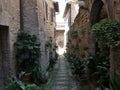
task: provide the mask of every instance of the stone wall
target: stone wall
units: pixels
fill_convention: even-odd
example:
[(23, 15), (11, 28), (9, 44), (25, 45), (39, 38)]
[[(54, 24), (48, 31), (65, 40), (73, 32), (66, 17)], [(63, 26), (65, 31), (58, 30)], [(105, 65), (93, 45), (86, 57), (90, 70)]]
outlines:
[[(51, 38), (52, 38), (54, 44), (55, 32), (55, 16), (53, 16), (54, 12), (55, 12), (54, 10), (53, 1), (49, 0), (48, 1), (42, 0), (22, 0), (22, 10), (23, 18), (22, 16), (23, 25), (23, 29), (28, 31), (32, 34), (34, 34), (38, 37), (38, 41), (41, 42), (41, 48), (40, 53), (41, 51), (41, 56), (40, 61), (44, 69), (46, 69), (48, 67), (49, 63), (49, 53), (52, 49), (50, 50), (46, 49), (45, 44), (45, 42)], [(53, 17), (53, 21), (52, 19)], [(52, 10), (54, 11), (51, 11)]]
[(74, 28), (75, 31), (77, 31), (78, 37), (75, 39), (70, 38), (70, 37), (69, 35), (69, 40), (71, 40), (71, 42), (74, 46), (77, 45), (79, 46), (79, 51), (78, 49), (76, 53), (77, 57), (81, 58), (81, 55), (85, 54), (84, 55), (86, 58), (88, 55), (88, 50), (84, 50), (84, 48), (88, 48), (88, 36), (89, 30), (88, 32), (89, 26), (88, 18), (89, 19), (88, 11), (80, 8), (79, 11), (79, 13), (75, 19), (73, 24), (71, 28)]
[(63, 48), (64, 46), (64, 30), (56, 30), (56, 38), (55, 42), (56, 40), (56, 45), (59, 47)]
[[(8, 31), (7, 34), (8, 40), (7, 42), (5, 41), (7, 44), (8, 48), (8, 52), (4, 53), (5, 56), (6, 56), (5, 54), (7, 54), (7, 61), (3, 60), (5, 61), (4, 64), (5, 64), (4, 68), (2, 68), (5, 72), (6, 77), (5, 78), (10, 75), (14, 75), (15, 73), (15, 62), (14, 47), (14, 42), (16, 41), (17, 33), (20, 28), (20, 13), (19, 4), (19, 0), (14, 0), (16, 1), (10, 0), (1, 0), (0, 3), (0, 25), (2, 25), (4, 27), (8, 27)], [(1, 27), (0, 26), (1, 33), (4, 34), (2, 30), (5, 30)]]
[(114, 6), (115, 18), (116, 20), (120, 21), (120, 0), (114, 0), (114, 5), (112, 6)]
[[(84, 46), (86, 47), (87, 45), (88, 49), (89, 50), (86, 50), (82, 53), (85, 54), (84, 57), (81, 57), (81, 52), (74, 53), (74, 52), (71, 47), (68, 51), (72, 52), (72, 54), (74, 54), (78, 57), (83, 58), (88, 56), (92, 54), (95, 54), (97, 50), (96, 51), (95, 39), (92, 35), (91, 33), (91, 29), (92, 25), (93, 25), (101, 20), (101, 19), (108, 18), (115, 20), (120, 21), (120, 0), (100, 0), (102, 1), (94, 0), (86, 0), (85, 2), (85, 6), (79, 9), (79, 12), (72, 26), (72, 28), (73, 28), (79, 32), (78, 29), (79, 31), (82, 27), (84, 30), (84, 35), (81, 39), (80, 36), (80, 32), (78, 35), (79, 37), (75, 40), (72, 39), (69, 43), (68, 41), (68, 45), (71, 46), (72, 43), (73, 45), (77, 43), (79, 44), (79, 51), (80, 51), (84, 50)], [(119, 63), (120, 55), (120, 46), (117, 47), (111, 47), (110, 50), (110, 73), (112, 77), (116, 72), (119, 76), (120, 74), (120, 61)], [(70, 40), (70, 37), (69, 38)]]

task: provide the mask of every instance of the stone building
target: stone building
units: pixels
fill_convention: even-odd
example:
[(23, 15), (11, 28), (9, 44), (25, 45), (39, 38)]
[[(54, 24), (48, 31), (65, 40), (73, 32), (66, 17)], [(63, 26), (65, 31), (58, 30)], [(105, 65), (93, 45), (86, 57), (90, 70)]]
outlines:
[[(44, 69), (45, 70), (46, 70), (49, 64), (49, 60), (50, 54), (51, 52), (53, 57), (55, 55), (55, 51), (53, 51), (53, 47), (55, 43), (55, 13), (58, 12), (58, 3), (56, 2), (51, 1), (53, 0), (21, 0), (21, 12), (22, 16), (21, 17), (22, 29), (27, 30), (32, 34), (34, 34), (38, 37), (39, 41), (41, 44), (41, 51), (40, 49), (41, 54), (41, 58), (39, 59)], [(49, 41), (52, 40), (52, 48), (50, 49), (48, 49), (45, 47), (46, 41)]]
[[(30, 34), (33, 34), (37, 36), (38, 38), (38, 42), (41, 42), (41, 51), (40, 49), (41, 54), (40, 61), (45, 71), (48, 66), (49, 62), (49, 54), (50, 50), (47, 50), (44, 43), (52, 37), (53, 41), (53, 45), (54, 47), (55, 39), (55, 12), (58, 12), (58, 3), (51, 0), (18, 0), (14, 1), (10, 0), (4, 0), (0, 1), (0, 85), (3, 85), (8, 77), (16, 74), (15, 63), (15, 55), (14, 44), (16, 41), (17, 36), (18, 32), (19, 29), (24, 30), (26, 30), (30, 32)], [(53, 51), (54, 54), (53, 48), (53, 46), (51, 50)]]
[(66, 3), (66, 4), (64, 12), (63, 17), (65, 21), (65, 47), (67, 42), (68, 42), (68, 31), (69, 31), (71, 26), (74, 22), (74, 20), (78, 13), (78, 8), (79, 10), (78, 4), (74, 2), (68, 0)]
[(65, 49), (65, 25), (62, 23), (57, 23), (56, 28), (55, 37), (56, 41), (55, 39), (56, 43), (56, 44), (58, 48), (57, 49), (57, 53), (62, 54), (64, 53)]
[(2, 85), (6, 82), (4, 82), (7, 78), (10, 74), (11, 75), (15, 73), (15, 64), (14, 49), (14, 42), (16, 41), (17, 33), (20, 28), (20, 17), (19, 0), (14, 1), (12, 0), (0, 0), (0, 85)]
[[(89, 55), (93, 55), (97, 53), (98, 49), (95, 39), (92, 35), (91, 33), (91, 29), (92, 25), (93, 25), (101, 20), (105, 18), (109, 18), (115, 20), (120, 21), (120, 0), (79, 0), (79, 12), (75, 19), (74, 18), (74, 23), (69, 27), (74, 28), (75, 31), (77, 31), (78, 35), (77, 39), (71, 39), (69, 35), (68, 36), (68, 43), (67, 43), (69, 47), (68, 48), (68, 52), (69, 52), (75, 55), (81, 59), (82, 58), (88, 57)], [(120, 61), (119, 63), (120, 55), (120, 46), (116, 47), (110, 47), (110, 48), (108, 51), (106, 48), (106, 51), (110, 53), (110, 70), (111, 76), (115, 73), (119, 74), (120, 76)], [(70, 48), (77, 45), (79, 49), (80, 50), (76, 52)], [(71, 46), (72, 45), (74, 46)]]
[(55, 42), (56, 40), (56, 45), (61, 48), (64, 48), (64, 43), (65, 39), (64, 41), (65, 37), (64, 39), (65, 26), (64, 24), (58, 24), (57, 23), (56, 28), (55, 40), (56, 38)]

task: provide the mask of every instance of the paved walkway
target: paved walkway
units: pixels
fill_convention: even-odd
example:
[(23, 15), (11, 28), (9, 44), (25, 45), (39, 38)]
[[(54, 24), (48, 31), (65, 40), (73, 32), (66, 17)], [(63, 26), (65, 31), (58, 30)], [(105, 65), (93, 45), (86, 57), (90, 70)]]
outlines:
[(49, 90), (80, 90), (76, 88), (78, 88), (75, 81), (72, 76), (71, 71), (67, 62), (64, 58), (63, 56), (60, 56), (58, 61), (57, 64), (57, 65), (54, 70), (55, 70), (53, 76), (52, 74), (52, 78), (50, 82), (48, 83), (51, 84), (50, 87), (47, 88), (48, 89), (49, 88)]

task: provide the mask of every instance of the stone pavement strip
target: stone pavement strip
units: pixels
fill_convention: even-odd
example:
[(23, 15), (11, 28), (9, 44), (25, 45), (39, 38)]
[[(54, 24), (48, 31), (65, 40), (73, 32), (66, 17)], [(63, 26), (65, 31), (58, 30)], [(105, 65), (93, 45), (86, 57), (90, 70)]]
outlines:
[(53, 83), (51, 85), (51, 88), (48, 89), (47, 87), (47, 90), (79, 90), (74, 79), (73, 78), (69, 67), (67, 62), (62, 55), (61, 57), (60, 55), (58, 62), (57, 61), (58, 67), (58, 68), (55, 74), (54, 76), (53, 74), (53, 76), (52, 80), (53, 78), (52, 82), (49, 83)]

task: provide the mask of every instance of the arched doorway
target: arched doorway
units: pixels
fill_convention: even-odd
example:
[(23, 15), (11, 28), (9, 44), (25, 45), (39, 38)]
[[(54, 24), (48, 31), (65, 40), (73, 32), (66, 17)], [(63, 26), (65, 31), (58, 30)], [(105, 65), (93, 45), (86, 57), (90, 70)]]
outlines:
[[(109, 73), (109, 65), (110, 67), (109, 63), (110, 59), (109, 61), (110, 49), (110, 47), (106, 46), (108, 45), (103, 46), (98, 43), (100, 41), (96, 40), (93, 36), (92, 41), (92, 45), (94, 45), (94, 48), (93, 48), (95, 56), (96, 56), (97, 60), (100, 60), (101, 66), (103, 66), (101, 65), (105, 66), (108, 72), (107, 72), (106, 71), (105, 75), (99, 74), (97, 78), (101, 79), (100, 78), (101, 76), (105, 76), (106, 74), (106, 72), (108, 74), (107, 78), (103, 80), (102, 85), (105, 87), (109, 88), (109, 79), (110, 77), (109, 76), (110, 74)], [(90, 25), (91, 27), (95, 24), (102, 20), (103, 19), (108, 18), (108, 14), (107, 7), (106, 3), (105, 3), (101, 0), (94, 0), (94, 2), (93, 2), (90, 14)], [(96, 88), (94, 86), (95, 83), (91, 81), (92, 82), (91, 87), (92, 88)], [(105, 62), (107, 66), (106, 66), (102, 63)], [(100, 72), (100, 70), (97, 71)], [(107, 82), (107, 84), (104, 83)], [(92, 38), (92, 33), (91, 36)], [(101, 73), (103, 73), (102, 71)], [(103, 88), (102, 86), (101, 88)], [(92, 89), (94, 90), (96, 89)]]
[(90, 20), (91, 26), (96, 23), (100, 21), (101, 19), (108, 18), (108, 15), (106, 5), (101, 1), (103, 0), (94, 0), (94, 2), (93, 2), (90, 14)]
[[(96, 24), (96, 23), (105, 18), (108, 18), (108, 13), (107, 8), (105, 4), (105, 2), (104, 4), (102, 0), (94, 0), (94, 2), (93, 2), (90, 14), (90, 27), (92, 27), (92, 25)], [(99, 52), (98, 44), (97, 41), (96, 42), (93, 38), (94, 49), (95, 53)], [(108, 49), (109, 51), (109, 48)]]

